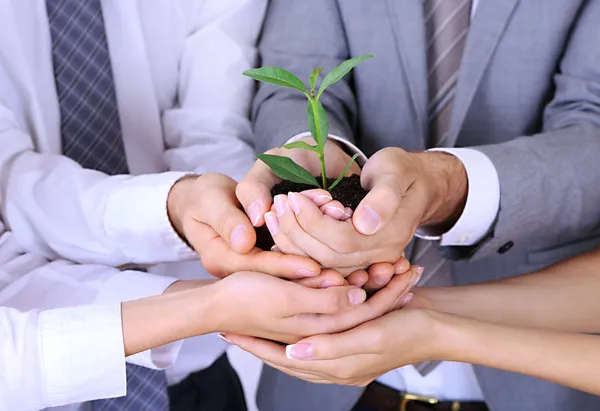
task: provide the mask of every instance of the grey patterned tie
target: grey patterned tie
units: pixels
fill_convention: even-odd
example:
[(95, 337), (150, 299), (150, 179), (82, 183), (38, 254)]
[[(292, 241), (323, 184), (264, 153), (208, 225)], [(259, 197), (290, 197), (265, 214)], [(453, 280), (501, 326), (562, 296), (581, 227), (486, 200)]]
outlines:
[[(449, 131), (456, 86), (462, 58), (469, 28), (471, 8), (471, 0), (424, 0), (424, 8), (427, 39), (428, 76), (429, 90), (429, 147), (438, 147), (443, 146)], [(426, 268), (421, 284), (432, 286), (445, 286), (452, 285), (450, 262), (440, 256), (438, 244), (432, 241), (416, 240), (412, 261)], [(422, 375), (427, 375), (440, 363), (436, 361), (429, 361), (414, 365)]]
[[(78, 162), (85, 168), (98, 170), (111, 175), (128, 173), (108, 48), (101, 8), (100, 0), (46, 0), (52, 43), (52, 53), (56, 84), (60, 107), (63, 154)], [(164, 372), (127, 364), (127, 397), (97, 401), (92, 404), (92, 409), (105, 411), (130, 410), (166, 411), (169, 407), (166, 380)]]

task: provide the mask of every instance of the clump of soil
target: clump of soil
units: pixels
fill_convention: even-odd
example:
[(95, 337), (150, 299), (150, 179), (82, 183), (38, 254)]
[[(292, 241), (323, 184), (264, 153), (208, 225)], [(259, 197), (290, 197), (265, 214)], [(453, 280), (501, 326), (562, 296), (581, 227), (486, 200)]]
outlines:
[[(360, 176), (355, 174), (351, 176), (342, 178), (342, 180), (331, 192), (333, 199), (354, 210), (366, 195), (367, 193), (362, 187), (360, 183)], [(287, 194), (290, 192), (298, 193), (307, 190), (313, 189), (316, 187), (308, 185), (295, 183), (287, 181), (283, 181), (272, 188), (271, 193), (273, 197), (280, 194)], [(328, 186), (334, 183), (335, 179), (331, 178), (328, 181)], [(321, 181), (321, 177), (316, 177), (317, 181)]]

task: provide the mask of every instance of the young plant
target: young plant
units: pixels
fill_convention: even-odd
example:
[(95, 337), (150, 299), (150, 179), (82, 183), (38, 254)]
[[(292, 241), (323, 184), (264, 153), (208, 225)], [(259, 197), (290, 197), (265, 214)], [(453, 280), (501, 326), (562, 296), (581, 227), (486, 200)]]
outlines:
[(324, 77), (317, 91), (316, 86), (322, 68), (318, 68), (313, 71), (309, 79), (309, 88), (295, 75), (283, 69), (269, 66), (245, 71), (243, 74), (256, 80), (284, 87), (295, 89), (303, 93), (308, 98), (307, 109), (308, 127), (316, 145), (311, 145), (303, 141), (299, 141), (283, 145), (287, 149), (303, 149), (315, 152), (318, 156), (321, 168), (321, 185), (310, 172), (287, 157), (265, 154), (258, 155), (257, 158), (267, 164), (278, 177), (295, 183), (312, 185), (330, 191), (341, 182), (358, 155), (354, 155), (349, 163), (332, 185), (328, 187), (327, 182), (324, 151), (328, 136), (329, 129), (327, 113), (320, 101), (321, 94), (330, 86), (338, 82), (355, 67), (364, 61), (374, 57), (370, 55), (366, 55), (348, 60), (336, 67)]

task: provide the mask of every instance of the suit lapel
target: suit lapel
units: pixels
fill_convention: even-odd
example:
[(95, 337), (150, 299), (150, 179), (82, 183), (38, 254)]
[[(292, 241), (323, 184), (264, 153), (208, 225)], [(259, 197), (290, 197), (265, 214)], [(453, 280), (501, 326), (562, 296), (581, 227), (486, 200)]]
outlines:
[(421, 138), (425, 138), (426, 123), (427, 93), (427, 65), (425, 47), (425, 32), (422, 0), (387, 0), (389, 10), (396, 41), (398, 55), (405, 73), (411, 100), (417, 115), (418, 128), (421, 132)]
[(449, 147), (455, 145), (466, 116), (486, 69), (491, 61), (494, 52), (520, 0), (485, 0), (479, 2), (478, 8), (472, 21), (459, 76), (454, 105), (450, 135), (446, 142)]

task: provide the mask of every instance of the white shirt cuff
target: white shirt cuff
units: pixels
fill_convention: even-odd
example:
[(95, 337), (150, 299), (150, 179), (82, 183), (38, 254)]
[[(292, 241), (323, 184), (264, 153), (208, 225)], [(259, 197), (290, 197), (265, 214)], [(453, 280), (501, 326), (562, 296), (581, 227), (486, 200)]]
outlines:
[[(175, 278), (134, 271), (125, 271), (117, 275), (113, 276), (104, 284), (95, 301), (96, 304), (117, 303), (139, 299), (146, 298), (163, 294), (167, 288), (177, 280)], [(164, 369), (173, 365), (177, 358), (182, 345), (182, 341), (178, 341), (127, 357), (127, 362), (148, 368), (155, 369)]]
[(123, 184), (110, 196), (107, 206), (104, 223), (104, 227), (108, 235), (114, 238), (115, 243), (120, 244), (124, 254), (130, 258), (132, 262), (156, 263), (189, 260), (196, 258), (196, 253), (184, 243), (173, 228), (167, 214), (167, 201), (168, 195), (174, 183), (188, 173), (172, 172), (139, 176)]
[(445, 152), (456, 156), (464, 165), (468, 180), (468, 191), (466, 204), (462, 214), (454, 226), (448, 231), (441, 235), (419, 228), (416, 233), (417, 237), (428, 240), (440, 240), (440, 246), (471, 246), (482, 240), (491, 229), (499, 211), (500, 201), (500, 184), (498, 174), (493, 163), (486, 155), (479, 151), (467, 148), (438, 148), (430, 150)]
[[(353, 155), (357, 153), (360, 155), (356, 160), (358, 164), (362, 167), (366, 162), (368, 158), (357, 146), (341, 137), (334, 135), (329, 135), (328, 138), (342, 144), (348, 153), (349, 151)], [(307, 137), (311, 137), (311, 133), (307, 131), (307, 132), (300, 133), (289, 139), (286, 144), (292, 143)]]
[(47, 401), (49, 406), (83, 402), (95, 399), (119, 397), (126, 394), (126, 376), (120, 304), (94, 305), (47, 310), (40, 313), (39, 322), (41, 346), (41, 368)]

